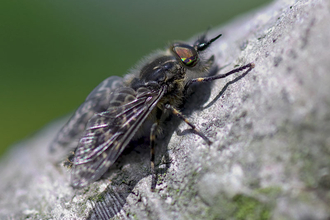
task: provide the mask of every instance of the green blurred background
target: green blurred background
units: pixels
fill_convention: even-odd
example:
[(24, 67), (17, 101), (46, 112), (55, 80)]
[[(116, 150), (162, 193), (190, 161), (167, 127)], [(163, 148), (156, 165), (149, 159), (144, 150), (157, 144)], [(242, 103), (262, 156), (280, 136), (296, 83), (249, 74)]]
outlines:
[(80, 105), (91, 90), (104, 79), (111, 75), (122, 75), (142, 57), (156, 49), (162, 48), (169, 42), (176, 40), (186, 40), (212, 26), (217, 26), (231, 19), (240, 14), (270, 2), (270, 0), (202, 0), (171, 0), (163, 1), (145, 0), (141, 1), (125, 0), (118, 1), (102, 0), (93, 1), (81, 0), (77, 1), (31, 0), (27, 1), (3, 0), (0, 4), (0, 97), (1, 102), (0, 113), (0, 155), (2, 155), (10, 145), (30, 135), (51, 121), (72, 111)]

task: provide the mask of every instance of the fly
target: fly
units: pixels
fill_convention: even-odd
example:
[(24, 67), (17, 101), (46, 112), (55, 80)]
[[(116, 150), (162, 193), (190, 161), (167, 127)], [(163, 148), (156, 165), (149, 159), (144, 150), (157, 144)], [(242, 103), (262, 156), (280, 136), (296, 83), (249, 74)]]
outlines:
[(154, 151), (156, 135), (172, 113), (184, 121), (201, 137), (210, 145), (212, 142), (190, 122), (178, 109), (186, 98), (188, 89), (193, 83), (201, 83), (223, 78), (242, 70), (250, 71), (254, 66), (253, 62), (223, 74), (212, 76), (207, 75), (214, 62), (214, 56), (206, 57), (205, 50), (222, 35), (221, 34), (207, 41), (205, 34), (193, 44), (178, 42), (171, 44), (166, 50), (152, 54), (146, 61), (139, 65), (124, 77), (112, 76), (106, 79), (91, 92), (83, 103), (59, 132), (51, 146), (51, 150), (55, 151), (57, 146), (68, 146), (74, 139), (79, 140), (71, 159), (71, 185), (75, 188), (82, 188), (99, 179), (117, 159), (130, 142), (138, 138), (148, 136), (150, 140), (150, 152), (152, 180), (151, 188), (154, 189), (155, 185)]

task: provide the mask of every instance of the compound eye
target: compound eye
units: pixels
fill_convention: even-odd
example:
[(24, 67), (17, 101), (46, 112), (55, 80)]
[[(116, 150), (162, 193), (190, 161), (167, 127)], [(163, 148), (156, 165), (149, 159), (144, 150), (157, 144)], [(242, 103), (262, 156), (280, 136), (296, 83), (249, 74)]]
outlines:
[(197, 51), (192, 47), (188, 45), (174, 45), (173, 47), (173, 51), (181, 60), (186, 66), (192, 67), (196, 65), (198, 61), (199, 60)]

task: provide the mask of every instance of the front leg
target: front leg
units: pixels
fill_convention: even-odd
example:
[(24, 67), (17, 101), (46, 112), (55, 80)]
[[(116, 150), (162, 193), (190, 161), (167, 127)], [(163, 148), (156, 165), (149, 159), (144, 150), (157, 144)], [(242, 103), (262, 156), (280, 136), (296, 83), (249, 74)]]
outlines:
[(218, 75), (206, 77), (202, 77), (189, 80), (185, 86), (185, 91), (187, 91), (190, 86), (194, 83), (199, 82), (208, 82), (223, 78), (224, 78), (237, 72), (239, 72), (243, 70), (247, 69), (246, 73), (247, 72), (251, 71), (255, 66), (255, 64), (254, 63), (250, 63), (248, 64), (243, 66), (232, 70), (226, 73)]

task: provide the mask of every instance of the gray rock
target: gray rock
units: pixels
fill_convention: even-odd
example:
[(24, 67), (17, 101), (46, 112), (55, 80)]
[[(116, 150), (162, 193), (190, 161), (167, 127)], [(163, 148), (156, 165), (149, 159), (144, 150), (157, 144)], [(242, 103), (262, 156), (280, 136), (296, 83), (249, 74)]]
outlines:
[(287, 1), (279, 0), (266, 7), (253, 12), (209, 33), (211, 37), (220, 32), (224, 36), (211, 47), (222, 73), (239, 66), (253, 61), (256, 67), (247, 74), (241, 73), (206, 85), (202, 85), (185, 106), (184, 112), (214, 143), (209, 146), (198, 136), (190, 132), (186, 124), (173, 117), (164, 138), (159, 139), (156, 151), (158, 164), (158, 180), (155, 193), (150, 191), (151, 178), (149, 168), (149, 148), (147, 144), (141, 144), (129, 152), (124, 153), (102, 179), (81, 190), (73, 190), (69, 185), (69, 169), (55, 163), (48, 151), (48, 145), (65, 120), (51, 124), (33, 137), (17, 145), (0, 163), (0, 219), (106, 219), (112, 216), (116, 219), (313, 219), (330, 219), (330, 61), (330, 6), (328, 1), (316, 0)]

